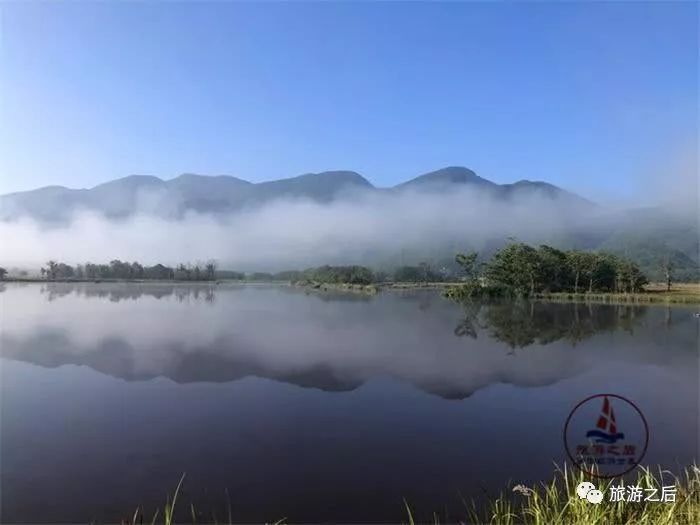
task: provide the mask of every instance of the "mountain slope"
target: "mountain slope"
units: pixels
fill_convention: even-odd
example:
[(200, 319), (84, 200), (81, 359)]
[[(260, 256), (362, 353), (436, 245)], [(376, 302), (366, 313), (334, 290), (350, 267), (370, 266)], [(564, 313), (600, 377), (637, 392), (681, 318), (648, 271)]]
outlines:
[(586, 199), (556, 186), (545, 182), (524, 180), (513, 183), (500, 185), (479, 176), (473, 171), (464, 167), (452, 166), (421, 175), (394, 187), (397, 190), (409, 190), (438, 192), (453, 191), (459, 188), (468, 188), (483, 192), (490, 197), (503, 200), (512, 200), (528, 198), (536, 198), (561, 201), (566, 207), (577, 209), (593, 208), (594, 204)]
[(445, 189), (455, 185), (467, 185), (484, 189), (495, 190), (500, 186), (492, 182), (479, 176), (473, 171), (465, 167), (451, 166), (421, 175), (415, 178), (395, 186), (396, 189), (419, 188)]
[(254, 184), (257, 200), (267, 200), (285, 197), (306, 197), (321, 202), (330, 202), (344, 190), (353, 189), (374, 189), (373, 185), (358, 173), (351, 171), (329, 171), (316, 174), (305, 174), (296, 177)]
[[(353, 171), (327, 171), (260, 183), (253, 183), (228, 175), (210, 176), (183, 174), (168, 181), (153, 176), (133, 175), (111, 181), (89, 189), (72, 189), (55, 186), (0, 196), (0, 220), (10, 220), (25, 216), (44, 222), (66, 222), (76, 212), (83, 210), (100, 213), (110, 218), (124, 218), (139, 212), (145, 212), (168, 218), (179, 218), (189, 211), (201, 213), (227, 213), (275, 199), (290, 198), (305, 198), (324, 203), (330, 202), (350, 192), (384, 192), (388, 190), (376, 188), (365, 178)], [(514, 199), (521, 196), (537, 195), (553, 199), (563, 199), (569, 204), (591, 206), (590, 202), (555, 186), (542, 182), (521, 181), (514, 184), (499, 185), (481, 177), (468, 168), (454, 166), (427, 173), (389, 189), (393, 192), (411, 191), (418, 192), (451, 192), (461, 188), (471, 188), (486, 192), (498, 199)]]
[(65, 222), (77, 211), (85, 210), (99, 213), (111, 218), (123, 218), (138, 212), (145, 212), (168, 218), (179, 218), (189, 211), (204, 213), (223, 213), (235, 211), (247, 205), (253, 205), (274, 199), (291, 197), (295, 198), (304, 197), (320, 202), (329, 202), (342, 192), (351, 189), (373, 189), (372, 185), (358, 173), (346, 171), (335, 171), (313, 174), (307, 174), (292, 178), (255, 184), (232, 176), (208, 176), (185, 174), (167, 181), (151, 176), (133, 175), (118, 179), (87, 189), (73, 189), (55, 186), (0, 196), (0, 220), (10, 220), (22, 217), (29, 217), (44, 222)]

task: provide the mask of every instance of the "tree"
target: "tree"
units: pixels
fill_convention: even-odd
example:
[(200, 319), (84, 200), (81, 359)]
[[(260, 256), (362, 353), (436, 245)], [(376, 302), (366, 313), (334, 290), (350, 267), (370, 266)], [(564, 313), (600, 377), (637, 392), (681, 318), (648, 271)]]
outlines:
[(578, 293), (578, 289), (580, 278), (586, 267), (586, 254), (577, 250), (572, 250), (566, 254), (569, 267), (573, 275), (574, 281), (574, 293)]
[(56, 274), (58, 266), (58, 262), (51, 260), (46, 263), (46, 268), (44, 271), (48, 280), (52, 280), (56, 278)]
[(538, 285), (538, 274), (540, 267), (538, 253), (533, 247), (523, 243), (513, 243), (496, 252), (487, 266), (487, 277), (492, 285), (505, 288), (515, 295), (534, 295)]
[(174, 274), (174, 278), (177, 280), (188, 280), (189, 276), (188, 275), (188, 271), (184, 264), (180, 263), (175, 270)]
[(4, 280), (5, 277), (8, 272), (7, 271), (4, 267), (0, 267), (0, 280)]
[(328, 283), (371, 284), (374, 280), (374, 276), (371, 270), (367, 267), (355, 265), (351, 266), (332, 266), (327, 265), (307, 270), (304, 273), (304, 278), (313, 281)]
[(642, 288), (648, 281), (646, 277), (637, 266), (637, 265), (630, 261), (625, 259), (618, 259), (616, 275), (617, 286), (616, 287), (618, 293), (635, 293), (642, 290)]
[(465, 254), (459, 253), (455, 256), (455, 260), (459, 265), (467, 280), (474, 280), (477, 276), (477, 263), (478, 253), (474, 251)]
[(674, 262), (670, 254), (666, 253), (664, 257), (661, 260), (661, 269), (662, 269), (667, 287), (667, 291), (671, 292), (672, 279), (673, 281)]
[(569, 289), (571, 282), (571, 272), (567, 263), (567, 256), (564, 252), (547, 245), (541, 245), (536, 252), (539, 259), (538, 276), (538, 281), (544, 290), (551, 292), (557, 292)]
[(130, 278), (135, 279), (140, 279), (144, 278), (144, 267), (140, 264), (135, 261), (131, 263), (130, 270)]
[(206, 264), (205, 268), (206, 272), (206, 278), (209, 280), (215, 280), (216, 276), (216, 269), (217, 265), (215, 260), (209, 260)]
[(601, 256), (595, 253), (589, 252), (582, 253), (582, 257), (583, 275), (588, 278), (588, 293), (592, 293), (597, 269), (599, 264), (601, 264), (602, 260)]
[(74, 277), (74, 271), (73, 267), (65, 263), (61, 262), (57, 263), (55, 271), (55, 277), (62, 279), (68, 279)]
[(619, 263), (618, 258), (611, 254), (606, 254), (598, 254), (598, 259), (593, 272), (593, 282), (596, 290), (611, 292), (616, 290), (616, 281), (617, 267)]
[[(127, 262), (123, 262), (117, 259), (110, 261), (108, 274), (111, 272), (111, 277), (121, 279), (128, 279), (132, 277), (132, 268), (131, 264)], [(102, 277), (108, 277), (109, 275), (107, 275)]]
[(94, 279), (98, 277), (99, 276), (98, 271), (98, 266), (95, 264), (88, 262), (86, 262), (84, 266), (84, 273), (86, 278), (90, 279)]

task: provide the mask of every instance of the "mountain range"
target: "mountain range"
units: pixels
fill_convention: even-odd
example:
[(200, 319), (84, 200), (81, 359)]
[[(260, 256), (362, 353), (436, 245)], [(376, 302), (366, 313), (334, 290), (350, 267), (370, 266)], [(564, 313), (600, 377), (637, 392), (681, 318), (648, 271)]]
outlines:
[[(370, 197), (365, 203), (376, 210), (375, 219), (385, 213), (384, 206), (404, 206), (404, 217), (411, 216), (422, 202), (445, 202), (431, 212), (443, 214), (444, 223), (458, 233), (447, 239), (444, 231), (423, 235), (395, 253), (373, 254), (367, 250), (359, 261), (364, 264), (394, 265), (427, 260), (440, 265), (453, 260), (455, 251), (469, 249), (473, 231), (486, 231), (494, 220), (504, 221), (502, 214), (523, 204), (530, 210), (529, 217), (550, 217), (538, 221), (545, 226), (539, 234), (523, 240), (533, 243), (543, 242), (562, 248), (576, 248), (611, 251), (635, 260), (652, 279), (661, 279), (659, 259), (671, 257), (678, 277), (687, 280), (698, 279), (699, 252), (697, 211), (689, 216), (669, 207), (652, 207), (627, 210), (611, 210), (547, 182), (524, 180), (509, 184), (498, 184), (479, 176), (469, 168), (453, 166), (426, 173), (389, 188), (376, 187), (355, 171), (326, 171), (266, 182), (254, 183), (228, 175), (211, 176), (184, 174), (169, 180), (147, 175), (132, 175), (86, 189), (72, 189), (61, 186), (52, 186), (0, 196), (0, 221), (7, 222), (25, 218), (34, 220), (43, 227), (59, 227), (70, 224), (76, 212), (86, 211), (116, 220), (143, 213), (171, 220), (180, 220), (190, 213), (224, 216), (277, 201), (302, 200), (324, 204)], [(486, 255), (501, 246), (514, 231), (527, 224), (510, 217), (504, 230), (492, 234), (478, 249)], [(454, 213), (448, 215), (449, 207), (462, 206), (480, 205), (480, 215), (462, 228), (456, 222)], [(363, 251), (362, 245), (351, 247), (354, 256)], [(330, 262), (324, 259), (315, 262), (319, 264)], [(411, 199), (398, 199), (409, 194)], [(375, 196), (389, 197), (371, 200)]]
[(448, 167), (416, 177), (391, 188), (377, 188), (359, 173), (352, 171), (330, 171), (306, 174), (290, 178), (257, 183), (226, 175), (212, 176), (184, 174), (169, 180), (147, 175), (132, 175), (102, 184), (89, 189), (72, 189), (61, 186), (50, 186), (30, 191), (13, 193), (0, 196), (0, 220), (10, 220), (25, 216), (47, 222), (67, 221), (75, 211), (84, 210), (101, 213), (110, 218), (129, 217), (140, 210), (169, 218), (179, 218), (189, 211), (201, 213), (228, 213), (274, 200), (286, 198), (307, 198), (317, 202), (326, 203), (345, 196), (361, 193), (378, 193), (414, 191), (421, 192), (449, 192), (459, 188), (475, 188), (494, 198), (505, 200), (535, 195), (548, 199), (563, 200), (570, 209), (594, 206), (590, 201), (546, 182), (523, 180), (510, 184), (497, 184), (479, 176), (472, 170), (462, 167)]

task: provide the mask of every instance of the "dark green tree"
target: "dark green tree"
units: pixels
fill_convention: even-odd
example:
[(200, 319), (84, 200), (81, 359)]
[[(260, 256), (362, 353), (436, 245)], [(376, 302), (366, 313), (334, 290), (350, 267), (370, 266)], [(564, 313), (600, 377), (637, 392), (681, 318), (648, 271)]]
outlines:
[(586, 269), (586, 257), (585, 253), (577, 250), (571, 250), (566, 254), (568, 267), (573, 277), (573, 289), (574, 293), (578, 293), (581, 277)]
[(552, 292), (558, 292), (570, 289), (571, 283), (571, 272), (567, 260), (567, 255), (563, 252), (550, 246), (542, 245), (537, 249), (537, 255), (539, 259), (537, 280), (543, 291)]
[(462, 272), (467, 280), (470, 281), (477, 278), (478, 269), (477, 265), (478, 253), (473, 251), (466, 254), (458, 253), (455, 257), (455, 261), (460, 267)]
[(537, 289), (540, 265), (538, 254), (534, 248), (524, 243), (513, 243), (496, 252), (487, 266), (487, 277), (491, 285), (506, 289), (513, 295), (525, 296), (534, 294)]

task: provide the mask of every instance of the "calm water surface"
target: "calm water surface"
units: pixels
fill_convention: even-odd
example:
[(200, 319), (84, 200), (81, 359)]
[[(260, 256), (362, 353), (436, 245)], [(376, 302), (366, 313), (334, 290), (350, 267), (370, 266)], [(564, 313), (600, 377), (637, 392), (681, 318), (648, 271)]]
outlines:
[(305, 294), (302, 290), (269, 286), (190, 285), (58, 284), (7, 284), (0, 288), (2, 331), (0, 335), (1, 378), (0, 447), (1, 517), (3, 521), (119, 521), (139, 507), (149, 516), (186, 471), (182, 501), (199, 509), (202, 519), (228, 520), (228, 500), (234, 521), (396, 521), (404, 518), (403, 499), (409, 500), (419, 517), (438, 511), (448, 519), (461, 517), (461, 500), (493, 495), (513, 483), (531, 483), (551, 477), (554, 463), (567, 461), (561, 434), (568, 413), (577, 402), (592, 394), (612, 392), (634, 399), (649, 421), (650, 441), (645, 463), (658, 464), (675, 471), (698, 458), (698, 321), (690, 308), (609, 306), (527, 303), (459, 306), (432, 292), (385, 292), (373, 297)]

